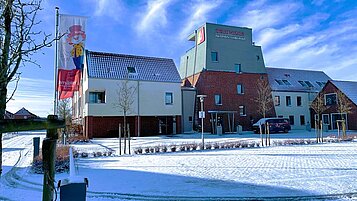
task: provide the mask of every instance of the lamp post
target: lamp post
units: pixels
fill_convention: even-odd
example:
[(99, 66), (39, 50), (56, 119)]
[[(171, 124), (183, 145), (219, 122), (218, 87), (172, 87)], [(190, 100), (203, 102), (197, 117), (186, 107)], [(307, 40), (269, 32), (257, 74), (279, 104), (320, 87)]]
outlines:
[(201, 107), (201, 111), (199, 113), (199, 118), (201, 118), (201, 129), (202, 135), (201, 133), (202, 143), (202, 149), (204, 149), (204, 133), (203, 129), (204, 123), (205, 114), (203, 104), (205, 96), (206, 97), (208, 96), (206, 95), (197, 95), (198, 96), (196, 97), (200, 99)]

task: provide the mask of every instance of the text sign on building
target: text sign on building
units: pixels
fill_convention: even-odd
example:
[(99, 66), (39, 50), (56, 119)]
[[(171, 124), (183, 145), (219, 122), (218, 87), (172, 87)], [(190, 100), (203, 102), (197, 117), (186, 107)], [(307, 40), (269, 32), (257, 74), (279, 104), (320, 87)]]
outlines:
[(205, 117), (205, 111), (199, 111), (199, 117), (200, 119), (204, 119)]
[(221, 38), (237, 40), (245, 40), (245, 37), (244, 32), (240, 31), (236, 31), (225, 29), (216, 29), (216, 36), (217, 38)]

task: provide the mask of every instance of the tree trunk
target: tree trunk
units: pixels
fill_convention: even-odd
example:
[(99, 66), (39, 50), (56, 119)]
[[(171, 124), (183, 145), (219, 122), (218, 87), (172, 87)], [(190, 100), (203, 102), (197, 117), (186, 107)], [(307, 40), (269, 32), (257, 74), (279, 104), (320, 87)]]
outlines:
[[(6, 84), (4, 84), (4, 85), (0, 87), (0, 120), (3, 120), (6, 108), (6, 99), (7, 91)], [(0, 131), (0, 177), (2, 173), (2, 141), (2, 134)]]
[(127, 132), (126, 117), (126, 111), (124, 111), (124, 154), (126, 154), (126, 142)]

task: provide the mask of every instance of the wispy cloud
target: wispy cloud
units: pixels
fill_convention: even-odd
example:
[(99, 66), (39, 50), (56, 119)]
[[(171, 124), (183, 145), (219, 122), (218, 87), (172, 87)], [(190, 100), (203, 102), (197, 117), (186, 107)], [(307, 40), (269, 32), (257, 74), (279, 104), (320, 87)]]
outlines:
[(181, 31), (179, 36), (181, 39), (185, 39), (191, 32), (200, 25), (201, 25), (205, 22), (208, 21), (208, 14), (218, 7), (222, 4), (222, 0), (204, 1), (200, 0), (195, 2), (194, 3), (191, 7), (189, 13), (192, 13), (192, 15), (188, 16), (187, 21), (184, 25), (182, 31)]
[[(13, 99), (9, 101), (7, 105), (7, 109), (11, 112), (16, 112), (23, 107), (24, 107), (35, 114), (44, 117), (53, 112), (53, 91), (54, 93), (53, 84), (54, 84), (52, 80), (46, 80), (25, 78), (21, 78), (18, 88)], [(10, 83), (8, 94), (12, 92), (14, 85)]]
[(167, 24), (167, 14), (166, 10), (172, 1), (173, 0), (150, 0), (147, 5), (146, 12), (140, 17), (142, 17), (140, 21), (136, 27), (140, 34), (141, 33), (148, 30), (149, 29), (153, 30), (156, 28), (164, 26)]
[(254, 31), (258, 31), (262, 29), (274, 26), (280, 25), (290, 18), (294, 13), (300, 9), (302, 5), (293, 1), (281, 2), (274, 4), (269, 3), (265, 1), (253, 1), (249, 3), (241, 10), (240, 15), (236, 15), (230, 19), (227, 23), (228, 24), (239, 26), (249, 27), (253, 28)]
[(125, 14), (125, 7), (121, 0), (97, 0), (93, 2), (97, 5), (94, 6), (95, 11), (94, 14), (96, 16), (104, 16), (109, 17), (113, 19), (118, 22), (122, 21), (123, 17), (123, 14)]

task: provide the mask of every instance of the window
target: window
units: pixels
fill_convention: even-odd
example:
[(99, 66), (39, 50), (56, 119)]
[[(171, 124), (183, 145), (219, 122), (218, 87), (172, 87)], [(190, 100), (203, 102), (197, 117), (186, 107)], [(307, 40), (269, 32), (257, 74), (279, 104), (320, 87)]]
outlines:
[(301, 125), (305, 125), (305, 116), (304, 115), (300, 115), (300, 123)]
[(127, 70), (129, 74), (135, 74), (136, 72), (136, 71), (135, 67), (127, 67)]
[(239, 109), (240, 116), (246, 116), (246, 113), (245, 106), (241, 105), (240, 104)]
[(325, 94), (325, 105), (333, 105), (337, 104), (337, 102), (336, 93), (332, 93), (330, 94)]
[(274, 99), (274, 104), (275, 106), (279, 106), (280, 104), (280, 96), (275, 96)]
[(281, 80), (279, 80), (275, 79), (276, 82), (280, 85), (284, 85), (283, 81)]
[(292, 115), (290, 115), (289, 118), (290, 125), (294, 125), (294, 116)]
[(308, 87), (308, 85), (303, 81), (297, 81), (299, 82), (301, 86), (306, 87)]
[(308, 87), (314, 87), (311, 82), (307, 81), (304, 82), (306, 83)]
[(317, 84), (321, 87), (325, 86), (324, 85), (324, 83), (322, 82), (316, 81)]
[(193, 117), (191, 116), (187, 117), (190, 119), (187, 121), (192, 122), (193, 121)]
[(237, 93), (240, 94), (244, 94), (244, 89), (242, 84), (238, 84), (237, 87)]
[(291, 106), (291, 96), (286, 96), (286, 106)]
[(291, 83), (287, 80), (282, 80), (282, 82), (286, 85), (291, 85)]
[(222, 98), (220, 94), (216, 94), (215, 97), (215, 105), (222, 105)]
[(330, 125), (330, 121), (329, 114), (322, 114), (322, 118), (324, 126), (325, 125)]
[(165, 95), (165, 104), (168, 105), (172, 105), (173, 103), (173, 93), (171, 92), (166, 92)]
[(234, 64), (236, 74), (237, 73), (241, 73), (242, 72), (241, 69), (241, 64)]
[(89, 103), (105, 103), (105, 92), (89, 92)]
[(218, 62), (218, 52), (211, 52), (211, 60), (214, 62)]
[(302, 98), (299, 96), (297, 96), (297, 106), (302, 106)]

